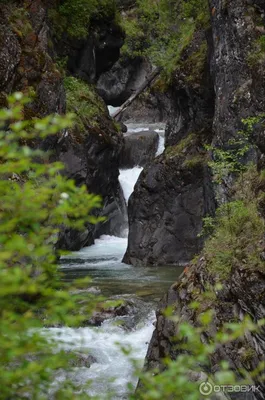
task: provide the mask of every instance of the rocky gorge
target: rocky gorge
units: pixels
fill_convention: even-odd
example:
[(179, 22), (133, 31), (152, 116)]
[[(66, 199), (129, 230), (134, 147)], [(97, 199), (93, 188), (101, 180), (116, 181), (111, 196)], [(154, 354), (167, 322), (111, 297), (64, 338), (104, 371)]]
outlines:
[[(165, 371), (163, 358), (176, 359), (181, 353), (181, 343), (176, 339), (180, 324), (186, 322), (195, 327), (199, 325), (199, 316), (208, 310), (212, 310), (214, 316), (201, 339), (203, 343), (209, 343), (221, 325), (236, 320), (242, 322), (247, 315), (255, 322), (265, 318), (264, 232), (251, 225), (257, 215), (246, 211), (246, 220), (230, 239), (239, 238), (233, 249), (224, 246), (220, 251), (232, 253), (228, 263), (224, 256), (220, 262), (224, 269), (229, 265), (224, 275), (215, 261), (219, 249), (217, 244), (214, 251), (209, 248), (209, 235), (200, 236), (205, 218), (215, 218), (218, 208), (235, 200), (251, 204), (257, 200), (260, 222), (264, 219), (263, 182), (254, 174), (250, 177), (243, 174), (244, 183), (238, 188), (234, 171), (217, 182), (212, 164), (219, 161), (218, 154), (232, 150), (242, 142), (240, 132), (247, 131), (248, 148), (241, 155), (240, 162), (245, 165), (251, 162), (260, 172), (264, 167), (265, 32), (265, 3), (261, 0), (208, 0), (203, 22), (197, 23), (190, 39), (182, 50), (169, 83), (162, 74), (143, 90), (130, 105), (121, 112), (116, 121), (109, 113), (107, 106), (119, 107), (142, 86), (154, 69), (152, 61), (145, 55), (124, 56), (121, 49), (126, 39), (124, 30), (113, 12), (93, 19), (86, 38), (74, 38), (66, 32), (58, 34), (53, 11), (61, 3), (56, 0), (14, 1), (8, 3), (0, 2), (0, 106), (6, 106), (6, 96), (15, 91), (34, 94), (33, 100), (25, 109), (25, 118), (41, 117), (54, 113), (75, 112), (77, 121), (73, 128), (32, 144), (50, 153), (50, 160), (60, 160), (64, 165), (63, 174), (102, 198), (102, 209), (95, 211), (95, 216), (105, 217), (104, 221), (86, 226), (86, 230), (81, 232), (61, 227), (57, 248), (75, 251), (91, 245), (102, 235), (123, 236), (128, 227), (128, 244), (122, 261), (138, 271), (142, 268), (186, 267), (184, 271), (160, 303), (154, 332), (147, 353), (145, 370), (157, 369)], [(228, 361), (230, 368), (240, 376), (241, 369), (251, 372), (264, 360), (265, 346), (264, 327), (258, 332), (245, 332), (243, 338), (221, 346), (211, 355), (210, 366), (200, 368), (205, 377), (210, 376), (218, 371), (221, 359)], [(128, 202), (119, 180), (120, 170), (138, 167), (143, 168)], [(141, 127), (165, 123), (165, 150), (158, 155), (159, 135), (154, 129), (145, 130)], [(265, 399), (264, 380), (260, 376), (253, 381), (259, 388), (248, 399)], [(135, 8), (135, 2), (119, 1), (117, 6), (122, 15)], [(140, 132), (125, 132), (132, 122), (141, 125)], [(164, 311), (170, 305), (175, 320), (165, 316)], [(192, 310), (189, 304), (200, 301), (199, 310)], [(233, 394), (230, 398), (243, 399), (243, 394)], [(204, 300), (205, 292), (210, 292), (213, 296)], [(136, 394), (141, 399), (141, 383)], [(219, 236), (219, 243), (226, 243), (223, 236)], [(235, 219), (235, 224), (240, 224), (243, 219)]]

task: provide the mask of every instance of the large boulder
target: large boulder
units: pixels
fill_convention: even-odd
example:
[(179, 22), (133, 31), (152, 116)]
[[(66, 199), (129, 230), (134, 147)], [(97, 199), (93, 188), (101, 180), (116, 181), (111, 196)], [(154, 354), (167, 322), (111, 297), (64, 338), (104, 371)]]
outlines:
[(102, 209), (94, 211), (94, 215), (107, 217), (105, 221), (94, 225), (88, 224), (87, 229), (83, 232), (77, 232), (70, 229), (63, 229), (59, 237), (58, 247), (63, 249), (76, 250), (93, 243), (95, 238), (103, 234), (107, 234), (119, 236), (127, 223), (126, 220), (126, 207), (125, 202), (118, 178), (119, 176), (119, 161), (120, 153), (123, 147), (123, 138), (122, 134), (115, 130), (109, 117), (105, 114), (100, 117), (101, 127), (87, 127), (86, 133), (77, 140), (75, 136), (76, 130), (71, 132), (61, 142), (57, 144), (55, 149), (59, 160), (63, 162), (65, 166), (65, 174), (75, 180), (76, 184), (80, 185), (85, 184), (90, 192), (101, 196), (102, 200)]
[(209, 170), (205, 161), (203, 152), (190, 152), (188, 156), (179, 153), (177, 148), (176, 153), (167, 151), (144, 169), (129, 200), (129, 229), (128, 248), (123, 260), (126, 263), (136, 265), (152, 265), (185, 264), (202, 248), (202, 239), (197, 237), (202, 228), (202, 220), (204, 216), (213, 214), (215, 205)]
[(107, 104), (114, 106), (119, 106), (125, 102), (131, 95), (135, 93), (144, 82), (151, 71), (151, 64), (142, 58), (138, 57), (132, 60), (130, 59), (122, 59), (117, 61), (110, 70), (102, 74), (97, 82), (97, 91)]
[(171, 88), (169, 87), (165, 90), (160, 88), (159, 85), (154, 85), (151, 87), (146, 89), (127, 107), (122, 111), (118, 118), (119, 120), (124, 122), (125, 124), (136, 123), (143, 124), (141, 123), (149, 124), (162, 123), (166, 123), (170, 117), (170, 112), (173, 100)]
[(144, 166), (154, 159), (158, 147), (159, 137), (158, 133), (150, 131), (143, 131), (136, 133), (125, 136), (125, 144), (120, 157), (120, 168), (132, 168), (135, 166)]

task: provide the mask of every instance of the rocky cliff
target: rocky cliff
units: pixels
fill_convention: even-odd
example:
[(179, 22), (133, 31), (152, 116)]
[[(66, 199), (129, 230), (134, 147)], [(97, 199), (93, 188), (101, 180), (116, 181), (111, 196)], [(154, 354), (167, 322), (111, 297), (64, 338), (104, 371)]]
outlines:
[[(119, 155), (123, 146), (123, 137), (110, 118), (104, 102), (96, 95), (93, 87), (85, 82), (93, 83), (100, 75), (111, 67), (119, 57), (119, 50), (123, 42), (124, 33), (112, 18), (99, 21), (96, 26), (91, 26), (86, 39), (70, 38), (66, 32), (58, 34), (55, 21), (50, 18), (51, 12), (58, 7), (58, 1), (33, 1), (27, 0), (22, 5), (20, 1), (13, 1), (0, 5), (0, 106), (6, 105), (6, 96), (15, 90), (34, 95), (34, 99), (25, 112), (25, 118), (29, 119), (56, 113), (62, 114), (67, 111), (80, 112), (75, 127), (68, 131), (46, 139), (36, 145), (51, 153), (53, 159), (61, 160), (65, 166), (65, 174), (76, 181), (77, 185), (86, 184), (88, 190), (102, 196), (103, 209), (97, 214), (107, 216), (107, 222), (93, 226), (88, 225), (86, 232), (80, 233), (62, 230), (59, 242), (60, 247), (75, 250), (92, 243), (94, 238), (102, 233), (119, 234), (124, 224), (125, 204), (118, 179)], [(83, 80), (73, 79), (66, 85), (68, 78), (62, 79), (66, 69), (68, 77), (72, 75)], [(62, 71), (62, 63), (66, 56), (68, 60)]]
[[(203, 216), (214, 214), (215, 203), (211, 177), (207, 165), (212, 156), (211, 152), (205, 153), (205, 144), (227, 148), (243, 127), (242, 119), (259, 115), (264, 111), (264, 64), (265, 60), (263, 44), (265, 31), (264, 24), (264, 4), (259, 1), (243, 1), (225, 2), (216, 0), (209, 2), (209, 22), (204, 29), (200, 27), (196, 30), (188, 47), (184, 50), (177, 66), (172, 86), (173, 98), (169, 120), (166, 130), (166, 149), (163, 155), (143, 171), (137, 184), (136, 189), (129, 202), (129, 242), (124, 261), (138, 265), (182, 264), (189, 261), (203, 246), (198, 234), (201, 229)], [(252, 140), (258, 149), (254, 150), (252, 145), (247, 158), (255, 161), (263, 159), (263, 129), (256, 128), (252, 134)]]
[[(143, 172), (129, 204), (129, 220), (130, 226), (129, 243), (125, 259), (137, 265), (188, 262), (204, 245), (197, 236), (203, 215), (213, 213), (218, 201), (231, 200), (229, 188), (225, 183), (212, 186), (213, 179), (204, 161), (214, 159), (214, 153), (203, 150), (203, 144), (211, 143), (213, 147), (225, 150), (230, 149), (243, 126), (242, 119), (264, 115), (265, 57), (263, 43), (265, 35), (265, 2), (255, 0), (226, 2), (219, 0), (210, 0), (209, 4), (210, 24), (207, 31), (196, 34), (203, 35), (207, 51), (203, 57), (203, 76), (198, 68), (187, 68), (189, 57), (198, 62), (195, 34), (192, 43), (181, 62), (186, 68), (178, 68), (174, 85), (175, 91), (175, 107), (166, 130), (166, 152)], [(258, 235), (254, 236), (250, 226), (255, 220), (262, 221), (264, 207), (259, 204), (259, 212), (256, 216), (249, 214), (246, 220), (248, 226), (240, 226), (239, 219), (235, 225), (242, 230), (242, 234), (237, 231), (236, 239), (229, 238), (235, 252), (227, 265), (225, 259), (230, 250), (225, 245), (221, 251), (217, 244), (225, 241), (225, 233), (217, 238), (209, 255), (207, 247), (195, 261), (189, 264), (180, 278), (163, 299), (158, 310), (156, 327), (149, 348), (146, 361), (146, 369), (157, 368), (164, 369), (163, 359), (168, 357), (174, 361), (181, 352), (181, 344), (176, 338), (180, 324), (185, 321), (197, 327), (200, 315), (207, 310), (213, 310), (213, 320), (200, 339), (207, 344), (224, 322), (241, 321), (247, 315), (255, 322), (264, 318), (265, 298), (263, 244), (264, 226), (263, 221)], [(207, 376), (219, 370), (220, 360), (227, 360), (231, 369), (253, 371), (264, 358), (264, 328), (258, 332), (247, 332), (242, 339), (219, 346), (212, 356), (209, 369), (201, 369)], [(264, 165), (264, 124), (251, 125), (247, 158), (260, 167)], [(264, 399), (265, 388), (263, 378), (255, 378), (260, 389), (246, 397), (242, 393), (230, 398)], [(174, 316), (180, 318), (177, 322), (166, 317), (163, 312), (167, 306), (172, 306)], [(219, 253), (224, 255), (218, 267), (215, 261)], [(194, 309), (189, 305), (194, 302), (199, 302), (199, 309)], [(225, 275), (221, 274), (229, 263), (229, 272)], [(246, 190), (247, 182), (245, 177), (241, 183)], [(204, 294), (210, 291), (212, 296), (205, 299)], [(216, 284), (222, 282), (222, 288), (216, 290)], [(152, 209), (150, 219), (146, 208)], [(245, 204), (250, 204), (252, 200), (248, 198)]]

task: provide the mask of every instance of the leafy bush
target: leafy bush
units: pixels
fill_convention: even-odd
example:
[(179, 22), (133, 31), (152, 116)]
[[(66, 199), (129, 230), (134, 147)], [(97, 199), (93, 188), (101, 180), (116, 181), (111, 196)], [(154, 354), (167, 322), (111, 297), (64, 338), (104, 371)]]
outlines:
[(66, 0), (56, 9), (52, 9), (50, 12), (50, 17), (54, 25), (54, 30), (56, 34), (60, 36), (63, 32), (67, 32), (71, 38), (84, 38), (88, 36), (89, 28), (91, 21), (109, 19), (114, 19), (116, 15), (116, 4), (115, 0)]
[(262, 239), (264, 234), (264, 222), (259, 213), (256, 202), (246, 202), (237, 200), (223, 205), (218, 210), (214, 223), (215, 227), (213, 236), (206, 241), (204, 252), (207, 259), (207, 264), (208, 268), (214, 275), (218, 275), (221, 278), (227, 278), (232, 268), (243, 267), (258, 270), (265, 271), (265, 264), (260, 257), (263, 247)]
[(79, 132), (84, 134), (87, 130), (87, 126), (98, 126), (97, 118), (105, 112), (105, 106), (103, 100), (97, 95), (93, 86), (86, 83), (79, 79), (72, 77), (66, 77), (64, 80), (64, 86), (66, 91), (67, 103), (67, 111), (70, 112), (75, 113), (76, 115), (75, 125), (77, 126)]
[(197, 28), (206, 25), (209, 19), (208, 3), (204, 0), (191, 1), (187, 2), (183, 0), (176, 2), (169, 0), (162, 0), (158, 2), (153, 0), (138, 0), (136, 9), (133, 10), (122, 23), (126, 34), (126, 38), (125, 43), (122, 49), (123, 54), (130, 57), (134, 57), (139, 55), (148, 56), (155, 65), (161, 66), (168, 76), (175, 70), (183, 51), (191, 42), (194, 33)]
[[(64, 354), (56, 352), (55, 344), (49, 337), (41, 335), (39, 328), (52, 324), (78, 325), (93, 309), (95, 299), (83, 298), (82, 306), (86, 313), (85, 317), (78, 313), (80, 296), (71, 297), (68, 291), (64, 288), (57, 270), (54, 246), (60, 224), (82, 230), (85, 221), (95, 222), (94, 218), (88, 216), (92, 208), (101, 206), (99, 197), (89, 194), (84, 186), (77, 188), (72, 180), (67, 180), (59, 173), (63, 166), (59, 163), (49, 163), (49, 155), (33, 149), (29, 145), (32, 140), (41, 139), (63, 130), (73, 123), (73, 117), (50, 116), (30, 121), (23, 120), (23, 106), (28, 100), (18, 93), (9, 99), (11, 108), (0, 111), (0, 194), (1, 198), (0, 209), (0, 301), (1, 305), (0, 320), (0, 347), (1, 351), (0, 376), (0, 399), (16, 398), (48, 399), (50, 386), (54, 379), (54, 372), (59, 368), (67, 369), (68, 361)], [(78, 398), (67, 384), (58, 384), (56, 399)]]
[[(264, 326), (265, 321), (261, 320), (256, 323), (252, 322), (247, 316), (241, 323), (231, 322), (225, 323), (222, 327), (218, 327), (218, 330), (209, 341), (202, 342), (202, 337), (208, 337), (209, 327), (214, 319), (214, 315), (211, 309), (200, 314), (196, 326), (192, 326), (190, 323), (182, 321), (180, 317), (172, 315), (172, 310), (166, 310), (167, 318), (173, 321), (177, 331), (175, 336), (170, 338), (173, 351), (176, 355), (171, 360), (169, 357), (164, 359), (162, 370), (152, 370), (141, 373), (141, 383), (136, 395), (131, 399), (140, 400), (169, 400), (173, 399), (188, 400), (199, 400), (210, 397), (204, 397), (200, 391), (200, 387), (207, 383), (213, 388), (214, 385), (228, 385), (254, 384), (253, 380), (258, 377), (262, 379), (265, 363), (261, 362), (254, 373), (250, 373), (242, 369), (239, 374), (231, 369), (227, 361), (220, 361), (216, 373), (210, 374), (210, 360), (215, 351), (226, 344), (230, 344), (239, 339), (241, 340), (246, 333), (257, 332)], [(190, 305), (190, 312), (199, 309), (199, 304), (194, 303)], [(253, 349), (249, 347), (247, 356), (251, 357), (255, 353)]]

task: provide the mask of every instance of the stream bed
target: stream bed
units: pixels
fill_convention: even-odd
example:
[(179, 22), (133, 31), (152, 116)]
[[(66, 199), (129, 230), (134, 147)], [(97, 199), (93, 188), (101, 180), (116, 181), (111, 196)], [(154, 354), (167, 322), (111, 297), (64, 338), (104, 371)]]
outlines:
[[(99, 327), (85, 327), (74, 329), (65, 327), (49, 329), (49, 333), (58, 338), (61, 348), (84, 355), (88, 354), (94, 361), (87, 367), (76, 367), (68, 378), (76, 383), (82, 391), (85, 383), (89, 380), (90, 384), (87, 392), (92, 396), (96, 396), (100, 399), (127, 399), (129, 395), (128, 383), (135, 388), (137, 384), (137, 379), (134, 375), (134, 369), (131, 360), (132, 358), (140, 369), (143, 365), (148, 346), (154, 329), (155, 315), (155, 310), (160, 299), (181, 273), (183, 268), (169, 266), (157, 267), (134, 267), (121, 262), (127, 246), (127, 237), (122, 238), (118, 237), (103, 235), (91, 246), (63, 257), (60, 263), (60, 269), (66, 281), (71, 281), (88, 276), (92, 278), (92, 284), (93, 290), (107, 297), (129, 300), (133, 305), (131, 313), (124, 318), (131, 320), (124, 325), (117, 323), (117, 316), (104, 321)], [(126, 203), (143, 168), (137, 167), (120, 171), (120, 180)], [(156, 157), (164, 151), (163, 127), (157, 126), (152, 129), (159, 133), (160, 137)], [(149, 129), (148, 127), (130, 126), (128, 134)], [(62, 372), (57, 378), (58, 380), (67, 378)], [(130, 349), (129, 356), (125, 354), (122, 348)]]

